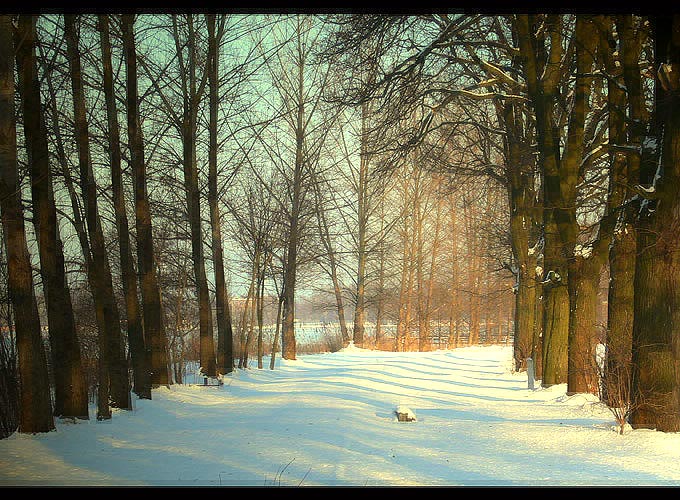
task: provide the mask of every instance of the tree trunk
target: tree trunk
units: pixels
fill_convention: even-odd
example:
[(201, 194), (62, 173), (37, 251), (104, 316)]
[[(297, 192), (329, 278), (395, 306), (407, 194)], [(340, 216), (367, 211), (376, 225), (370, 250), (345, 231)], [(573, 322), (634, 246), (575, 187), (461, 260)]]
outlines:
[(534, 245), (530, 250), (530, 239), (536, 222), (533, 214), (536, 213), (534, 182), (534, 162), (527, 158), (528, 143), (522, 132), (524, 128), (521, 119), (521, 110), (516, 108), (514, 103), (506, 103), (499, 114), (505, 130), (505, 157), (508, 170), (508, 197), (510, 216), (510, 229), (511, 245), (516, 268), (514, 272), (516, 281), (515, 292), (513, 348), (514, 368), (516, 372), (526, 371), (526, 359), (530, 357), (535, 361), (534, 342), (534, 333), (536, 321), (536, 310), (535, 303), (538, 299), (536, 277), (537, 250)]
[(42, 112), (35, 51), (35, 16), (21, 15), (19, 19), (19, 28), (17, 32), (16, 55), (21, 92), (24, 121), (24, 130), (30, 167), (34, 222), (39, 243), (40, 266), (47, 309), (48, 323), (55, 387), (54, 416), (89, 419), (88, 407), (87, 384), (83, 370), (69, 287), (66, 279), (63, 246), (59, 234), (50, 168), (46, 129)]
[(258, 327), (257, 346), (257, 355), (258, 369), (263, 369), (263, 364), (264, 347), (263, 342), (263, 325), (264, 303), (264, 293), (265, 275), (264, 270), (261, 270), (258, 280), (257, 311), (257, 323)]
[(596, 362), (597, 326), (597, 296), (600, 278), (601, 262), (596, 257), (584, 258), (577, 255), (570, 267), (570, 294), (573, 298), (571, 309), (569, 340), (568, 369), (567, 394), (586, 393), (597, 394), (599, 389), (598, 384), (598, 370)]
[(404, 217), (404, 227), (401, 235), (402, 245), (402, 249), (400, 285), (398, 308), (398, 315), (396, 328), (395, 345), (395, 351), (399, 352), (404, 350), (405, 339), (407, 334), (406, 329), (406, 319), (407, 297), (408, 292), (407, 287), (408, 270), (410, 261), (409, 256), (409, 247), (408, 220)]
[(98, 16), (103, 65), (103, 83), (105, 95), (108, 124), (108, 132), (109, 154), (116, 225), (119, 242), (119, 252), (126, 311), (128, 340), (133, 370), (133, 391), (142, 399), (151, 399), (151, 380), (138, 295), (136, 275), (130, 243), (129, 227), (126, 211), (122, 174), (118, 114), (114, 90), (108, 17), (102, 14)]
[(279, 349), (278, 345), (280, 332), (280, 327), (282, 312), (282, 307), (284, 300), (284, 296), (282, 293), (279, 297), (277, 311), (277, 316), (276, 320), (275, 333), (272, 346), (270, 362), (270, 370), (274, 370), (275, 366), (276, 353)]
[(314, 187), (316, 192), (318, 208), (317, 209), (317, 219), (320, 237), (328, 258), (330, 275), (333, 286), (334, 293), (340, 326), (342, 342), (345, 347), (349, 342), (349, 335), (346, 323), (344, 305), (341, 286), (337, 274), (337, 266), (335, 253), (330, 236), (329, 225), (326, 217), (326, 213), (318, 183), (314, 182)]
[(209, 130), (210, 137), (209, 154), (208, 199), (212, 232), (212, 253), (214, 266), (216, 295), (216, 318), (218, 335), (217, 352), (217, 368), (220, 373), (230, 373), (233, 369), (233, 335), (230, 306), (224, 276), (224, 263), (222, 247), (221, 226), (217, 187), (217, 129), (218, 107), (218, 65), (219, 59), (218, 40), (215, 34), (215, 14), (206, 15), (208, 27), (209, 43), (208, 55), (209, 69), (208, 75), (209, 81), (209, 97), (210, 119)]
[(378, 253), (379, 264), (378, 265), (378, 288), (376, 300), (375, 329), (374, 335), (375, 345), (378, 350), (381, 346), (383, 335), (382, 327), (385, 304), (385, 227), (384, 197), (382, 195), (379, 201), (380, 217), (380, 239)]
[(50, 98), (50, 107), (52, 111), (52, 123), (55, 140), (55, 147), (62, 175), (68, 192), (73, 214), (73, 224), (81, 247), (89, 288), (92, 296), (98, 333), (98, 378), (97, 403), (97, 420), (103, 420), (112, 418), (109, 403), (109, 373), (107, 329), (106, 320), (104, 312), (104, 302), (100, 295), (100, 290), (96, 283), (93, 261), (85, 225), (80, 212), (80, 205), (64, 148), (56, 101), (56, 92), (52, 83), (51, 73), (46, 79)]
[(151, 217), (147, 187), (146, 168), (142, 130), (139, 112), (137, 82), (137, 59), (134, 32), (134, 14), (122, 14), (121, 23), (127, 78), (126, 83), (126, 97), (127, 121), (130, 155), (130, 166), (132, 171), (135, 208), (135, 224), (137, 235), (137, 255), (143, 313), (143, 321), (147, 362), (152, 386), (167, 385), (171, 384), (169, 355), (166, 334), (163, 323), (162, 297), (156, 274), (156, 268)]
[(458, 251), (457, 226), (457, 211), (455, 205), (455, 197), (450, 203), (449, 228), (451, 236), (451, 247), (449, 251), (450, 256), (451, 270), (449, 305), (449, 346), (458, 347), (458, 325), (459, 319), (457, 282), (459, 270), (458, 265)]
[(84, 202), (85, 213), (91, 246), (93, 270), (95, 278), (93, 284), (100, 290), (95, 296), (102, 300), (107, 330), (105, 334), (108, 352), (110, 395), (111, 406), (123, 409), (131, 409), (130, 393), (127, 361), (122, 340), (118, 308), (113, 291), (112, 279), (98, 210), (96, 185), (92, 169), (89, 147), (89, 135), (85, 107), (85, 100), (75, 20), (74, 15), (65, 15), (65, 33), (71, 78), (73, 97), (75, 131), (80, 169), (80, 179)]
[(295, 295), (297, 268), (297, 256), (299, 239), (302, 184), (302, 171), (304, 167), (304, 119), (305, 115), (304, 98), (304, 63), (300, 63), (298, 67), (297, 110), (295, 131), (296, 147), (292, 191), (292, 203), (289, 221), (289, 228), (284, 275), (284, 294), (282, 336), (282, 359), (292, 360), (296, 359), (295, 318)]
[[(608, 298), (607, 351), (604, 379), (605, 399), (608, 399), (607, 390), (609, 386), (617, 387), (628, 386), (631, 368), (634, 295), (633, 283), (635, 272), (637, 231), (631, 216), (634, 210), (626, 207), (622, 213), (612, 241), (609, 257), (609, 266), (610, 276)], [(619, 126), (623, 131), (616, 141), (634, 144), (639, 148), (649, 120), (645, 109), (639, 67), (641, 44), (640, 35), (636, 34), (633, 22), (633, 15), (625, 15), (616, 17), (616, 28), (620, 36), (620, 54), (623, 80), (627, 94), (627, 101), (630, 119), (630, 124), (625, 128), (622, 122)], [(640, 169), (640, 158), (638, 154), (625, 156), (626, 167), (625, 176), (614, 183), (620, 183), (618, 189), (622, 191), (622, 201), (631, 198), (633, 193), (630, 187), (639, 181)], [(625, 94), (617, 104), (621, 109), (617, 115), (621, 123), (625, 114)], [(608, 404), (619, 404), (621, 401), (608, 401)]]
[(353, 328), (353, 343), (359, 347), (363, 346), (365, 330), (365, 300), (366, 256), (366, 245), (368, 218), (368, 151), (367, 137), (368, 103), (362, 103), (361, 109), (360, 168), (359, 166), (357, 193), (358, 197), (357, 203), (358, 211), (357, 215), (358, 225), (357, 243), (358, 249), (356, 301)]
[(14, 309), (20, 385), (20, 414), (19, 431), (23, 433), (49, 432), (55, 428), (52, 413), (49, 379), (45, 352), (42, 340), (36, 299), (34, 293), (30, 258), (25, 236), (24, 219), (17, 173), (17, 150), (14, 96), (14, 45), (12, 39), (12, 23), (10, 15), (0, 15), (0, 213), (7, 253), (9, 294)]
[(665, 432), (680, 432), (680, 307), (680, 254), (677, 250), (680, 239), (680, 77), (680, 40), (677, 35), (680, 31), (680, 15), (653, 18), (652, 23), (656, 40), (656, 61), (658, 69), (655, 93), (655, 106), (653, 124), (658, 132), (660, 159), (658, 165), (642, 164), (641, 179), (644, 186), (653, 185), (655, 198), (644, 200), (640, 215), (637, 248), (638, 253), (634, 283), (635, 288), (633, 336), (633, 392), (635, 400), (631, 421), (633, 428), (653, 428)]
[(188, 42), (189, 58), (188, 76), (189, 88), (185, 89), (182, 128), (183, 162), (185, 189), (191, 236), (192, 255), (197, 295), (199, 303), (200, 359), (202, 373), (207, 376), (215, 376), (217, 372), (211, 307), (204, 261), (203, 238), (201, 227), (200, 193), (198, 185), (198, 168), (196, 160), (196, 136), (198, 104), (199, 96), (196, 89), (195, 44), (195, 34), (193, 28), (192, 15), (189, 13), (189, 38)]

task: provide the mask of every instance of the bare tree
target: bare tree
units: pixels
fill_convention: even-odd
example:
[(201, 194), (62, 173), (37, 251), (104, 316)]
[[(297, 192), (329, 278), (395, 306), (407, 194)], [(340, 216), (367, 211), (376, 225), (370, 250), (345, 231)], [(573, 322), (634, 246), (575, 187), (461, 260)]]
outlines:
[(36, 16), (20, 16), (16, 36), (16, 58), (19, 71), (19, 82), (24, 122), (23, 126), (29, 158), (34, 221), (39, 243), (40, 267), (47, 308), (48, 324), (55, 388), (54, 409), (55, 416), (85, 419), (89, 418), (86, 380), (84, 376), (69, 287), (66, 279), (63, 246), (59, 233), (49, 157), (46, 126), (41, 107), (41, 99), (35, 50), (36, 34)]
[(14, 44), (12, 38), (12, 20), (10, 15), (1, 15), (0, 20), (0, 212), (8, 261), (8, 284), (10, 296), (14, 310), (19, 373), (21, 387), (19, 431), (25, 433), (47, 432), (54, 429), (47, 366), (33, 284), (30, 258), (25, 235), (23, 209), (21, 203), (21, 190), (18, 180), (17, 148), (14, 97)]
[(209, 102), (210, 113), (209, 178), (209, 184), (208, 202), (210, 209), (210, 217), (212, 232), (212, 248), (215, 279), (216, 315), (218, 334), (217, 357), (218, 370), (222, 373), (230, 373), (233, 369), (233, 338), (230, 306), (226, 289), (224, 274), (224, 262), (222, 248), (221, 224), (218, 200), (217, 177), (217, 154), (218, 146), (217, 135), (218, 103), (219, 45), (225, 26), (224, 16), (221, 16), (219, 27), (215, 30), (215, 15), (206, 15), (209, 47), (208, 58)]
[(137, 234), (137, 255), (141, 286), (145, 342), (145, 348), (147, 352), (147, 365), (151, 372), (151, 383), (155, 385), (167, 385), (171, 383), (169, 372), (169, 354), (163, 319), (163, 311), (161, 293), (156, 274), (156, 262), (154, 248), (152, 223), (147, 184), (147, 173), (141, 122), (139, 111), (137, 83), (137, 57), (134, 30), (134, 15), (124, 14), (121, 21), (127, 76), (126, 95), (127, 125), (130, 153), (130, 163), (134, 178), (135, 222)]
[[(104, 362), (108, 365), (108, 382), (110, 386), (110, 402), (113, 407), (131, 410), (131, 404), (127, 363), (122, 340), (118, 307), (113, 291), (112, 277), (98, 208), (96, 188), (90, 154), (88, 125), (86, 117), (85, 100), (80, 58), (80, 51), (78, 46), (79, 38), (76, 27), (76, 19), (74, 15), (64, 15), (64, 30), (68, 54), (73, 100), (74, 117), (80, 174), (80, 185), (84, 201), (85, 216), (91, 246), (93, 279), (90, 284), (97, 288), (93, 292), (96, 301), (102, 301), (106, 331), (99, 334), (105, 339), (100, 346), (100, 357), (106, 350), (108, 359), (104, 358)], [(107, 384), (106, 378), (99, 380), (100, 386)], [(103, 368), (99, 375), (104, 374)]]
[(100, 14), (98, 20), (103, 67), (103, 84), (106, 102), (111, 178), (117, 232), (118, 236), (120, 261), (127, 322), (127, 331), (133, 370), (133, 390), (141, 399), (151, 399), (151, 370), (146, 350), (141, 308), (138, 297), (136, 275), (130, 242), (129, 226), (125, 206), (121, 164), (121, 152), (118, 113), (114, 88), (109, 29), (109, 20), (106, 15)]

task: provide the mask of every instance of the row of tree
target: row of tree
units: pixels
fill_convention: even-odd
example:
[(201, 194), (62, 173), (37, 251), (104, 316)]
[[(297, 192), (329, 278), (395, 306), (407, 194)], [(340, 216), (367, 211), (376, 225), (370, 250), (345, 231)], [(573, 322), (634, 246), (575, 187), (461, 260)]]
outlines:
[[(452, 170), (476, 169), (505, 185), (510, 213), (509, 234), (513, 253), (512, 268), (517, 280), (514, 347), (517, 370), (529, 356), (535, 360), (543, 386), (566, 383), (569, 393), (600, 392), (612, 406), (627, 405), (632, 425), (676, 432), (680, 427), (677, 315), (678, 202), (676, 177), (678, 170), (677, 114), (678, 94), (678, 16), (524, 14), (501, 16), (435, 14), (416, 17), (340, 16), (335, 20), (340, 31), (328, 50), (358, 68), (371, 64), (382, 69), (371, 84), (354, 84), (354, 92), (340, 98), (354, 104), (377, 99), (394, 112), (390, 119), (407, 121), (414, 112), (423, 116), (404, 142), (419, 143), (427, 136), (466, 142), (477, 150), (473, 159), (461, 148)], [(597, 335), (599, 284), (604, 271), (610, 273), (605, 339)], [(605, 367), (598, 367), (597, 346), (606, 346)]]
[[(676, 431), (680, 421), (680, 350), (676, 334), (677, 125), (673, 110), (678, 98), (677, 17), (541, 14), (492, 16), (436, 13), (420, 16), (346, 15), (127, 15), (2, 16), (2, 179), (0, 197), (13, 321), (7, 320), (10, 353), (16, 352), (20, 391), (4, 384), (3, 398), (20, 397), (18, 427), (23, 433), (52, 430), (54, 417), (88, 418), (88, 395), (96, 388), (97, 418), (111, 418), (110, 408), (131, 409), (130, 386), (138, 397), (151, 398), (151, 388), (180, 380), (189, 337), (198, 332), (201, 373), (213, 377), (246, 367), (251, 352), (263, 368), (265, 297), (276, 296), (276, 331), (272, 339), (270, 369), (280, 348), (284, 359), (296, 359), (295, 306), (301, 283), (325, 289), (337, 314), (342, 344), (395, 349), (429, 350), (445, 319), (450, 345), (480, 342), (480, 325), (498, 324), (514, 289), (514, 359), (518, 371), (531, 356), (544, 386), (567, 383), (569, 393), (598, 392), (611, 406), (624, 407), (634, 426)], [(598, 295), (603, 274), (608, 277), (606, 314), (601, 314)], [(47, 315), (48, 351), (42, 349), (41, 310)], [(89, 291), (84, 309), (93, 312), (89, 329), (80, 305), (81, 290)], [(34, 232), (24, 224), (28, 185)], [(244, 296), (241, 307), (231, 307), (235, 294)], [(604, 365), (597, 356), (601, 345), (607, 347)], [(39, 264), (28, 250), (35, 239)]]

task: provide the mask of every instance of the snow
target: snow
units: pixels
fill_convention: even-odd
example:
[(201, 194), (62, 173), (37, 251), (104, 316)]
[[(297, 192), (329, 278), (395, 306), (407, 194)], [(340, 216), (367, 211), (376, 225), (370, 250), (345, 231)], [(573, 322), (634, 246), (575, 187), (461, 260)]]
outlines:
[(576, 256), (580, 256), (584, 258), (589, 258), (592, 254), (593, 247), (590, 245), (586, 245), (576, 244), (574, 250), (574, 255)]
[[(592, 395), (566, 396), (566, 384), (528, 390), (527, 373), (512, 373), (512, 346), (472, 346), (424, 353), (396, 353), (367, 350), (353, 346), (337, 353), (299, 355), (297, 360), (277, 360), (276, 370), (250, 368), (225, 376), (223, 386), (177, 385), (153, 390), (153, 400), (136, 400), (134, 411), (115, 410), (110, 421), (58, 422), (56, 432), (34, 435), (14, 434), (0, 442), (0, 486), (529, 486), (680, 486), (680, 434), (628, 429), (623, 435), (617, 434), (613, 414)], [(394, 410), (402, 407), (417, 415), (416, 422), (399, 423)]]

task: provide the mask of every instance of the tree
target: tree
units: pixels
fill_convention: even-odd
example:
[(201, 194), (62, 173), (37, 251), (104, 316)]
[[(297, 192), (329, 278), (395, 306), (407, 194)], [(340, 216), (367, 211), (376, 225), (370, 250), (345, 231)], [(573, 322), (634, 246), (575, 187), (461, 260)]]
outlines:
[(39, 244), (40, 268), (47, 308), (48, 326), (55, 389), (54, 404), (54, 416), (89, 419), (88, 409), (87, 387), (82, 365), (79, 345), (68, 283), (66, 279), (63, 246), (59, 233), (49, 157), (46, 126), (41, 107), (41, 99), (35, 50), (36, 28), (36, 16), (22, 15), (19, 20), (16, 36), (16, 59), (19, 72), (19, 82), (24, 121), (23, 126), (29, 159), (34, 221)]
[(156, 274), (156, 264), (154, 248), (152, 223), (147, 185), (146, 163), (144, 153), (144, 143), (139, 109), (137, 83), (137, 57), (134, 30), (134, 16), (130, 14), (123, 14), (121, 21), (127, 77), (126, 96), (127, 125), (130, 154), (130, 165), (134, 176), (135, 223), (137, 235), (137, 251), (138, 267), (140, 276), (145, 342), (148, 357), (147, 364), (151, 371), (151, 384), (156, 385), (169, 385), (172, 381), (169, 375), (169, 355), (166, 335), (164, 327), (161, 293)]
[(219, 45), (224, 29), (224, 17), (222, 16), (218, 31), (215, 30), (215, 15), (206, 15), (208, 31), (208, 67), (210, 120), (209, 129), (210, 134), (209, 155), (209, 184), (208, 202), (210, 210), (210, 219), (212, 231), (212, 246), (215, 280), (216, 314), (218, 334), (217, 359), (218, 370), (222, 373), (230, 373), (233, 369), (233, 338), (231, 312), (225, 283), (220, 214), (218, 200), (217, 177), (217, 160), (218, 144), (217, 137), (218, 101)]
[(0, 20), (0, 210), (8, 262), (8, 286), (15, 317), (16, 339), (20, 382), (21, 386), (19, 431), (23, 433), (49, 432), (54, 429), (47, 366), (33, 284), (30, 257), (26, 241), (20, 186), (18, 182), (17, 146), (14, 101), (14, 45), (12, 39), (12, 20), (10, 15), (1, 15)]
[[(174, 14), (171, 16), (172, 26), (172, 35), (175, 46), (175, 54), (179, 70), (180, 86), (179, 92), (182, 100), (181, 112), (178, 113), (161, 89), (157, 78), (153, 80), (153, 84), (163, 101), (165, 110), (181, 138), (185, 196), (190, 229), (196, 294), (199, 302), (201, 369), (204, 375), (213, 376), (217, 374), (212, 316), (205, 266), (201, 218), (201, 209), (196, 150), (197, 119), (200, 102), (206, 86), (208, 71), (204, 71), (202, 75), (197, 74), (198, 69), (197, 58), (198, 53), (197, 38), (193, 14), (186, 14), (186, 24), (181, 27), (186, 30), (186, 44), (181, 41), (179, 16)], [(149, 73), (148, 64), (144, 63), (145, 68)]]
[[(589, 351), (580, 342), (583, 338), (574, 330), (575, 320), (573, 314), (580, 314), (576, 304), (579, 284), (585, 283), (574, 276), (573, 280), (568, 276), (579, 272), (574, 254), (579, 231), (576, 215), (577, 183), (582, 160), (586, 156), (584, 134), (591, 90), (591, 72), (597, 39), (590, 16), (576, 16), (574, 33), (566, 49), (563, 37), (565, 20), (560, 16), (551, 14), (540, 20), (532, 15), (515, 15), (515, 28), (518, 34), (522, 64), (528, 93), (535, 112), (539, 159), (543, 175), (544, 272), (543, 289), (543, 386), (548, 386), (565, 382), (571, 377), (580, 377), (579, 381), (571, 378), (570, 392), (583, 392), (588, 389), (585, 374)], [(569, 113), (565, 148), (561, 150), (559, 140), (560, 129), (554, 109), (562, 95), (560, 86), (564, 74), (568, 71), (572, 60), (576, 62), (576, 75), (573, 94), (573, 104)], [(535, 29), (541, 20), (547, 28), (537, 35)], [(549, 38), (549, 49), (545, 44)]]
[[(90, 284), (96, 288), (93, 293), (96, 302), (101, 301), (106, 332), (99, 331), (104, 340), (100, 345), (100, 357), (106, 352), (103, 362), (108, 365), (106, 370), (102, 369), (101, 376), (107, 371), (110, 388), (110, 398), (111, 406), (123, 409), (131, 409), (128, 369), (122, 340), (118, 307), (113, 291), (112, 277), (99, 214), (95, 181), (90, 154), (88, 125), (86, 117), (85, 98), (80, 60), (79, 37), (76, 28), (76, 18), (72, 15), (64, 15), (64, 30), (68, 54), (73, 100), (74, 120), (80, 175), (80, 185), (84, 201), (85, 216), (91, 246), (93, 279)], [(106, 378), (99, 381), (101, 387), (107, 384)]]
[(680, 334), (678, 336), (680, 303), (680, 256), (677, 243), (680, 237), (680, 97), (680, 43), (677, 34), (680, 29), (680, 15), (675, 14), (671, 16), (651, 18), (655, 46), (655, 60), (658, 70), (655, 76), (654, 106), (650, 134), (646, 140), (656, 142), (652, 146), (658, 153), (658, 161), (642, 161), (638, 193), (644, 198), (641, 204), (637, 235), (637, 257), (634, 282), (635, 289), (633, 331), (633, 393), (636, 403), (631, 418), (632, 428), (653, 428), (665, 432), (679, 432), (680, 426)]
[(130, 242), (129, 228), (125, 205), (121, 165), (121, 153), (118, 114), (113, 78), (108, 16), (100, 14), (98, 20), (103, 67), (103, 83), (108, 123), (108, 137), (110, 161), (111, 181), (119, 246), (120, 261), (127, 322), (127, 332), (133, 369), (133, 390), (141, 399), (151, 399), (151, 373), (145, 343), (141, 309), (138, 297), (136, 275)]
[[(609, 283), (608, 296), (606, 369), (603, 375), (605, 386), (626, 387), (630, 385), (634, 304), (634, 283), (636, 252), (636, 227), (634, 214), (639, 210), (639, 203), (627, 201), (620, 209), (615, 231), (609, 253)], [(617, 88), (622, 78), (626, 91), (625, 96), (613, 88), (608, 94), (618, 97), (618, 102), (612, 104), (614, 118), (618, 131), (611, 137), (622, 145), (631, 145), (638, 151), (650, 120), (645, 104), (640, 67), (642, 48), (647, 37), (642, 18), (636, 18), (632, 15), (619, 15), (614, 19), (619, 38), (621, 71), (614, 74), (616, 79), (609, 85)], [(612, 179), (613, 185), (611, 189), (619, 191), (624, 200), (635, 200), (633, 186), (639, 181), (640, 155), (628, 153), (616, 150), (613, 155), (625, 158), (625, 175)], [(610, 395), (604, 394), (607, 401)]]
[(295, 296), (300, 264), (305, 260), (301, 251), (306, 229), (314, 216), (313, 201), (313, 191), (310, 187), (319, 162), (319, 153), (327, 137), (333, 117), (323, 117), (321, 90), (328, 78), (330, 69), (327, 64), (318, 64), (310, 69), (310, 60), (312, 48), (320, 35), (321, 29), (312, 16), (296, 15), (291, 21), (292, 34), (286, 38), (289, 50), (277, 52), (274, 59), (279, 68), (275, 68), (268, 58), (266, 62), (275, 89), (282, 102), (283, 116), (292, 140), (290, 161), (286, 158), (287, 165), (280, 165), (280, 158), (272, 161), (287, 183), (286, 203), (278, 203), (285, 213), (287, 234), (282, 291), (284, 295), (282, 315), (282, 355), (284, 359), (296, 359), (295, 316)]

